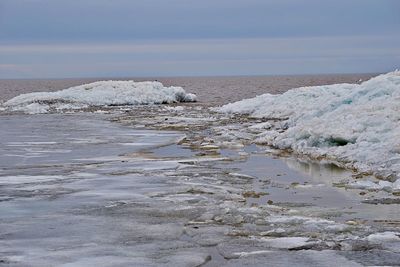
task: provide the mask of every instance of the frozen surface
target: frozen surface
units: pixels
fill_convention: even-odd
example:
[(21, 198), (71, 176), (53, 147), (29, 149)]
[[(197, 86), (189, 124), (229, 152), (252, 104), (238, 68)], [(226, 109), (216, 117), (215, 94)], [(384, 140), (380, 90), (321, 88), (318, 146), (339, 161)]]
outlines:
[(111, 81), (99, 81), (91, 83), (73, 87), (64, 90), (53, 92), (40, 92), (24, 94), (11, 99), (4, 103), (4, 107), (12, 111), (22, 111), (29, 114), (46, 113), (50, 110), (67, 110), (83, 108), (95, 106), (116, 106), (131, 105), (158, 104), (182, 102), (195, 102), (197, 97), (193, 94), (186, 93), (184, 89), (180, 87), (164, 87), (162, 83), (158, 82)]
[[(185, 135), (174, 132), (164, 132), (127, 129), (104, 119), (103, 115), (85, 114), (75, 114), (71, 115), (61, 114), (47, 114), (32, 116), (20, 115), (0, 116), (0, 134), (1, 138), (0, 147), (0, 168), (10, 169), (23, 166), (41, 163), (54, 164), (72, 163), (77, 164), (99, 160), (113, 160), (118, 155), (154, 146), (159, 146), (180, 140)], [(28, 177), (18, 175), (13, 182), (22, 181)], [(7, 178), (1, 177), (0, 183)]]
[(268, 144), (281, 149), (287, 149), (316, 158), (327, 158), (351, 168), (355, 168), (362, 172), (369, 172), (392, 181), (398, 179), (400, 171), (400, 71), (397, 71), (378, 76), (360, 84), (339, 84), (323, 86), (296, 88), (280, 95), (265, 94), (223, 106), (217, 110), (224, 113), (247, 114), (255, 118), (269, 119), (268, 123), (264, 122), (254, 126), (251, 130), (259, 133), (253, 139), (258, 143)]
[[(124, 115), (114, 115), (86, 113), (0, 116), (0, 193), (0, 265), (13, 266), (198, 266), (329, 266), (396, 265), (400, 260), (396, 225), (399, 221), (398, 205), (377, 206), (360, 202), (364, 197), (376, 195), (373, 191), (361, 196), (347, 189), (332, 187), (331, 182), (346, 178), (348, 172), (322, 165), (312, 166), (304, 162), (296, 163), (266, 156), (260, 146), (228, 146), (208, 131), (204, 131), (204, 125), (220, 125), (220, 118), (208, 119), (203, 111), (190, 107), (175, 109), (156, 106), (149, 109), (136, 109)], [(183, 132), (172, 131), (173, 127), (180, 129), (190, 129)], [(146, 128), (139, 130), (135, 126), (144, 124)], [(164, 127), (170, 131), (156, 130)]]
[(353, 261), (351, 261), (343, 257), (332, 251), (323, 251), (319, 252), (311, 251), (301, 251), (288, 253), (281, 251), (261, 251), (257, 254), (252, 253), (244, 254), (238, 259), (234, 259), (221, 266), (240, 267), (244, 266), (259, 267), (279, 267), (296, 266), (319, 267), (343, 266), (350, 267), (358, 267), (365, 266)]
[[(20, 114), (0, 116), (0, 237), (0, 265), (13, 266), (252, 266), (396, 266), (400, 260), (399, 226), (400, 222), (399, 203), (372, 205), (371, 200), (391, 196), (390, 201), (396, 200), (396, 182), (383, 182), (362, 183), (363, 179), (354, 180), (351, 171), (342, 169), (332, 164), (266, 155), (264, 147), (249, 144), (257, 132), (274, 127), (274, 122), (254, 124), (254, 120), (238, 116), (233, 119), (222, 113), (209, 115), (206, 108), (189, 105), (174, 107), (156, 105), (128, 108), (123, 114), (110, 108), (94, 113), (26, 115)], [(385, 191), (367, 190), (368, 186), (384, 186), (392, 189)], [(356, 182), (361, 182), (350, 190), (345, 190)]]

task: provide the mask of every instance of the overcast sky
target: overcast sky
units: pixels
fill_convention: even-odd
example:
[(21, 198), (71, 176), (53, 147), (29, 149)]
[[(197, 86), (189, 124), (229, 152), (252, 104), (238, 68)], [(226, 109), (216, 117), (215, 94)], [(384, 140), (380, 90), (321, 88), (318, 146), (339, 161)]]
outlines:
[(0, 0), (0, 78), (36, 78), (146, 76), (254, 75), (334, 73), (386, 72), (400, 67), (400, 0), (337, 0), (333, 1), (311, 0), (22, 0)]

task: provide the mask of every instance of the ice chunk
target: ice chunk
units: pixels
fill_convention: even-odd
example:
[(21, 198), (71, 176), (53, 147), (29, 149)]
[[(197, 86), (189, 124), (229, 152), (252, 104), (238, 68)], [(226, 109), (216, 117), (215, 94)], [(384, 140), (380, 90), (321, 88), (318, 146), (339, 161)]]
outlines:
[(31, 103), (26, 105), (17, 107), (12, 107), (12, 109), (10, 110), (17, 111), (21, 111), (28, 114), (37, 114), (46, 113), (48, 112), (49, 106), (44, 104), (35, 103)]
[(353, 182), (352, 182), (346, 185), (346, 187), (352, 189), (373, 190), (384, 190), (388, 192), (395, 192), (400, 189), (399, 188), (400, 180), (394, 181), (396, 182), (383, 181), (375, 182), (368, 180), (361, 180)]
[(356, 181), (349, 184), (347, 187), (352, 189), (373, 190), (378, 190), (383, 188), (383, 185), (372, 182), (374, 181), (364, 180), (359, 180), (361, 181)]
[[(297, 88), (280, 95), (266, 94), (226, 105), (217, 109), (218, 112), (248, 114), (252, 117), (270, 119), (272, 126), (264, 130), (265, 124), (260, 125), (257, 142), (268, 144), (281, 149), (288, 149), (317, 158), (327, 158), (364, 172), (371, 172), (384, 178), (396, 179), (400, 173), (400, 71), (397, 71), (378, 76), (360, 84), (340, 84)], [(257, 127), (252, 127), (253, 131)]]
[(386, 242), (400, 242), (400, 233), (390, 232), (381, 232), (383, 233), (378, 233), (372, 234), (367, 237), (367, 239), (369, 242), (378, 244)]
[(299, 247), (305, 246), (309, 240), (309, 238), (303, 237), (281, 237), (279, 238), (262, 238), (262, 241), (266, 243), (269, 246), (275, 248), (280, 248), (291, 249)]
[(51, 109), (58, 110), (80, 108), (91, 106), (114, 106), (129, 105), (174, 103), (179, 102), (195, 102), (197, 97), (193, 94), (186, 93), (184, 89), (180, 87), (165, 87), (159, 82), (145, 82), (123, 81), (100, 81), (92, 83), (78, 86), (55, 92), (42, 92), (23, 94), (5, 102), (3, 106), (8, 109), (14, 111), (18, 110), (28, 113), (46, 113)]

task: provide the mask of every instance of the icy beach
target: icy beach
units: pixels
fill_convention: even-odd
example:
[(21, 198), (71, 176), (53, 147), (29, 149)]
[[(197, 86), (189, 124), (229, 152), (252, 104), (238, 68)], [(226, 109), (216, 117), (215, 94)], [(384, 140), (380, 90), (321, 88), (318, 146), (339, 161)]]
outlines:
[[(306, 87), (294, 89), (280, 95), (266, 94), (223, 106), (217, 110), (221, 112), (239, 114), (245, 114), (251, 117), (265, 119), (266, 121), (252, 126), (253, 130), (259, 132), (254, 139), (256, 143), (270, 145), (280, 149), (290, 149), (296, 153), (308, 155), (316, 159), (328, 159), (348, 168), (354, 168), (363, 173), (371, 173), (387, 180), (396, 181), (400, 176), (400, 72), (396, 71), (370, 79), (360, 84), (338, 84), (326, 86)], [(393, 190), (400, 190), (400, 185), (394, 183)]]
[(96, 82), (52, 92), (22, 94), (3, 103), (0, 117), (0, 266), (289, 266), (397, 266), (400, 261), (400, 224), (397, 158), (398, 109), (400, 73), (394, 72), (379, 76), (363, 83), (305, 87), (274, 95), (268, 94), (230, 104), (211, 107), (192, 94), (190, 89), (153, 82)]

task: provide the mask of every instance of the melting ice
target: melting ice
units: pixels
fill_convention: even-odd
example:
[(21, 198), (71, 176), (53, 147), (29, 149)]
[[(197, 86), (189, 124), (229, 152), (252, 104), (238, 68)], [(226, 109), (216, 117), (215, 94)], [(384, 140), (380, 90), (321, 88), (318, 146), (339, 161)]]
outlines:
[(268, 119), (271, 123), (260, 125), (258, 134), (255, 140), (258, 143), (265, 143), (281, 149), (287, 149), (316, 158), (328, 158), (351, 168), (355, 168), (362, 172), (369, 172), (387, 179), (396, 180), (400, 175), (400, 71), (397, 71), (378, 76), (360, 84), (340, 84), (297, 88), (280, 95), (265, 94), (223, 106), (217, 110), (224, 113), (247, 114), (252, 117)]

